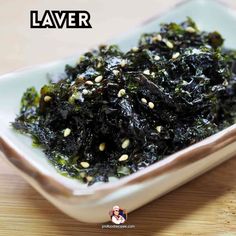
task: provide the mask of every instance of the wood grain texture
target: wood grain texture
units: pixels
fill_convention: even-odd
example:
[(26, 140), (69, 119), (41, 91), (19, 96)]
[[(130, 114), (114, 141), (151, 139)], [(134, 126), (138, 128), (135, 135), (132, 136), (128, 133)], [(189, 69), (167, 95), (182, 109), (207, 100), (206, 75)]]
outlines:
[[(236, 235), (236, 157), (230, 160), (211, 171), (163, 197), (156, 200), (128, 215), (128, 223), (136, 225), (136, 229), (113, 230), (113, 229), (102, 230), (100, 224), (88, 224), (75, 221), (59, 211), (46, 200), (21, 178), (15, 170), (0, 158), (0, 235), (30, 236), (65, 235), (130, 235), (213, 235)], [(91, 1), (81, 0), (75, 1), (59, 0), (44, 1), (40, 0), (8, 1), (0, 1), (0, 31), (1, 39), (0, 50), (1, 54), (0, 61), (0, 74), (19, 68), (68, 56), (112, 37), (118, 36), (139, 24), (148, 17), (164, 11), (179, 0), (151, 0), (147, 1), (143, 0), (118, 0), (95, 0)], [(44, 33), (30, 30), (28, 26), (29, 22), (29, 9), (55, 9), (55, 5), (58, 9), (73, 8), (84, 8), (92, 14), (93, 30), (87, 31), (63, 30), (49, 30)], [(229, 4), (236, 8), (236, 0), (224, 0)]]

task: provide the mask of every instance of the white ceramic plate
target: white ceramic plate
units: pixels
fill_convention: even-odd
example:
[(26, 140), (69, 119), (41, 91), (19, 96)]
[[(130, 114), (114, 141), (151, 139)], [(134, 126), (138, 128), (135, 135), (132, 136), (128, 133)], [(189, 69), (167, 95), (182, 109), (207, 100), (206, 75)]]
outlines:
[[(75, 180), (60, 175), (49, 162), (41, 150), (32, 147), (32, 142), (30, 138), (17, 133), (10, 127), (10, 123), (19, 111), (19, 102), (24, 91), (29, 87), (34, 86), (38, 89), (47, 82), (47, 73), (58, 73), (63, 72), (65, 64), (75, 64), (76, 58), (68, 59), (34, 67), (30, 69), (10, 73), (0, 77), (0, 147), (7, 160), (17, 168), (22, 176), (35, 188), (51, 202), (65, 213), (79, 220), (87, 222), (102, 222), (109, 221), (109, 217), (108, 213), (113, 205), (118, 205), (124, 208), (129, 212), (168, 192), (219, 164), (236, 154), (236, 124), (215, 135), (170, 156), (165, 159), (154, 164), (129, 176), (123, 178), (114, 182), (96, 184), (89, 187)], [(235, 12), (219, 3), (212, 1), (201, 0), (197, 1), (188, 1), (169, 10), (166, 14), (153, 18), (132, 32), (118, 39), (110, 41), (113, 43), (117, 43), (124, 51), (135, 45), (141, 33), (146, 32), (158, 31), (160, 22), (168, 22), (172, 21), (179, 22), (185, 20), (187, 16), (192, 17), (203, 30), (217, 30), (222, 33), (226, 40), (225, 45), (230, 48), (236, 48), (236, 38), (235, 34), (236, 16)]]

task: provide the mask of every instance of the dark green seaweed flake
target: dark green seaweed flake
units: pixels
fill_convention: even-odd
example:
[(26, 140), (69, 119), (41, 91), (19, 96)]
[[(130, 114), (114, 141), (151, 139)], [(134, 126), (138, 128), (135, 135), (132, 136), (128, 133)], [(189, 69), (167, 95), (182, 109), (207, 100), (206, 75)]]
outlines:
[(66, 66), (64, 79), (53, 81), (41, 88), (39, 95), (34, 88), (27, 89), (22, 98), (20, 113), (13, 123), (14, 128), (32, 136), (34, 145), (40, 145), (44, 150), (48, 158), (62, 174), (76, 178), (90, 184), (99, 181), (108, 181), (110, 177), (120, 177), (128, 175), (166, 157), (171, 154), (203, 139), (235, 123), (236, 117), (236, 51), (223, 49), (223, 37), (217, 32), (208, 33), (199, 30), (193, 20), (189, 18), (183, 23), (162, 24), (159, 32), (144, 34), (140, 37), (138, 46), (125, 53), (114, 45), (108, 46), (104, 45), (95, 50), (85, 53), (80, 59), (76, 66)]

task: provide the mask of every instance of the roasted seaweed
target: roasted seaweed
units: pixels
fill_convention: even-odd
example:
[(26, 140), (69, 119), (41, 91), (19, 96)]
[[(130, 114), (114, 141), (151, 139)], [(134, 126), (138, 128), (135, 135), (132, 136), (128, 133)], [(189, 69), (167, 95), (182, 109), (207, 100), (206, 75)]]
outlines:
[(194, 22), (189, 18), (185, 22), (178, 24), (174, 23), (162, 24), (159, 32), (144, 34), (140, 37), (139, 44), (127, 52), (123, 52), (115, 45), (104, 45), (95, 50), (85, 53), (75, 66), (65, 65), (65, 76), (57, 81), (53, 80), (41, 88), (40, 94), (33, 88), (29, 88), (22, 97), (20, 113), (12, 124), (14, 128), (33, 137), (33, 143), (42, 147), (48, 158), (61, 173), (81, 180), (86, 183), (92, 184), (98, 181), (108, 182), (110, 177), (121, 177), (146, 167), (171, 154), (203, 139), (235, 123), (236, 113), (236, 84), (235, 65), (236, 51), (224, 49), (222, 36), (217, 32), (208, 33), (199, 30)]

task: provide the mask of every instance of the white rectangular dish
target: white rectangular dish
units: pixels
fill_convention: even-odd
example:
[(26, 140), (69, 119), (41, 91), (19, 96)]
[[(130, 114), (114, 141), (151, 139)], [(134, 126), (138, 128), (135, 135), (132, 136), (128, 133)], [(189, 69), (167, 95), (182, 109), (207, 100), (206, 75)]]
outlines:
[[(72, 217), (85, 222), (105, 222), (110, 220), (108, 212), (114, 205), (118, 205), (130, 212), (138, 208), (156, 198), (161, 196), (232, 157), (236, 155), (236, 124), (202, 141), (176, 153), (144, 169), (114, 182), (106, 183), (98, 183), (88, 187), (76, 180), (65, 177), (59, 174), (48, 161), (41, 149), (33, 148), (31, 138), (20, 134), (16, 132), (11, 128), (10, 124), (14, 119), (19, 110), (19, 102), (24, 91), (29, 87), (33, 86), (39, 89), (43, 84), (47, 83), (47, 74), (59, 73), (64, 71), (65, 64), (69, 64), (74, 65), (77, 58), (67, 59), (28, 69), (7, 74), (0, 77), (0, 148), (9, 162), (18, 169), (20, 174), (35, 188), (46, 198), (61, 210)], [(235, 33), (236, 17), (236, 13), (216, 1), (199, 0), (201, 1), (192, 0), (194, 1), (187, 1), (170, 10), (167, 14), (153, 18), (132, 32), (121, 38), (108, 42), (118, 44), (123, 50), (127, 50), (137, 44), (137, 41), (141, 33), (157, 31), (161, 22), (179, 22), (185, 20), (187, 16), (192, 17), (202, 30), (216, 30), (222, 33), (226, 40), (225, 45), (229, 48), (236, 48), (236, 38)]]

